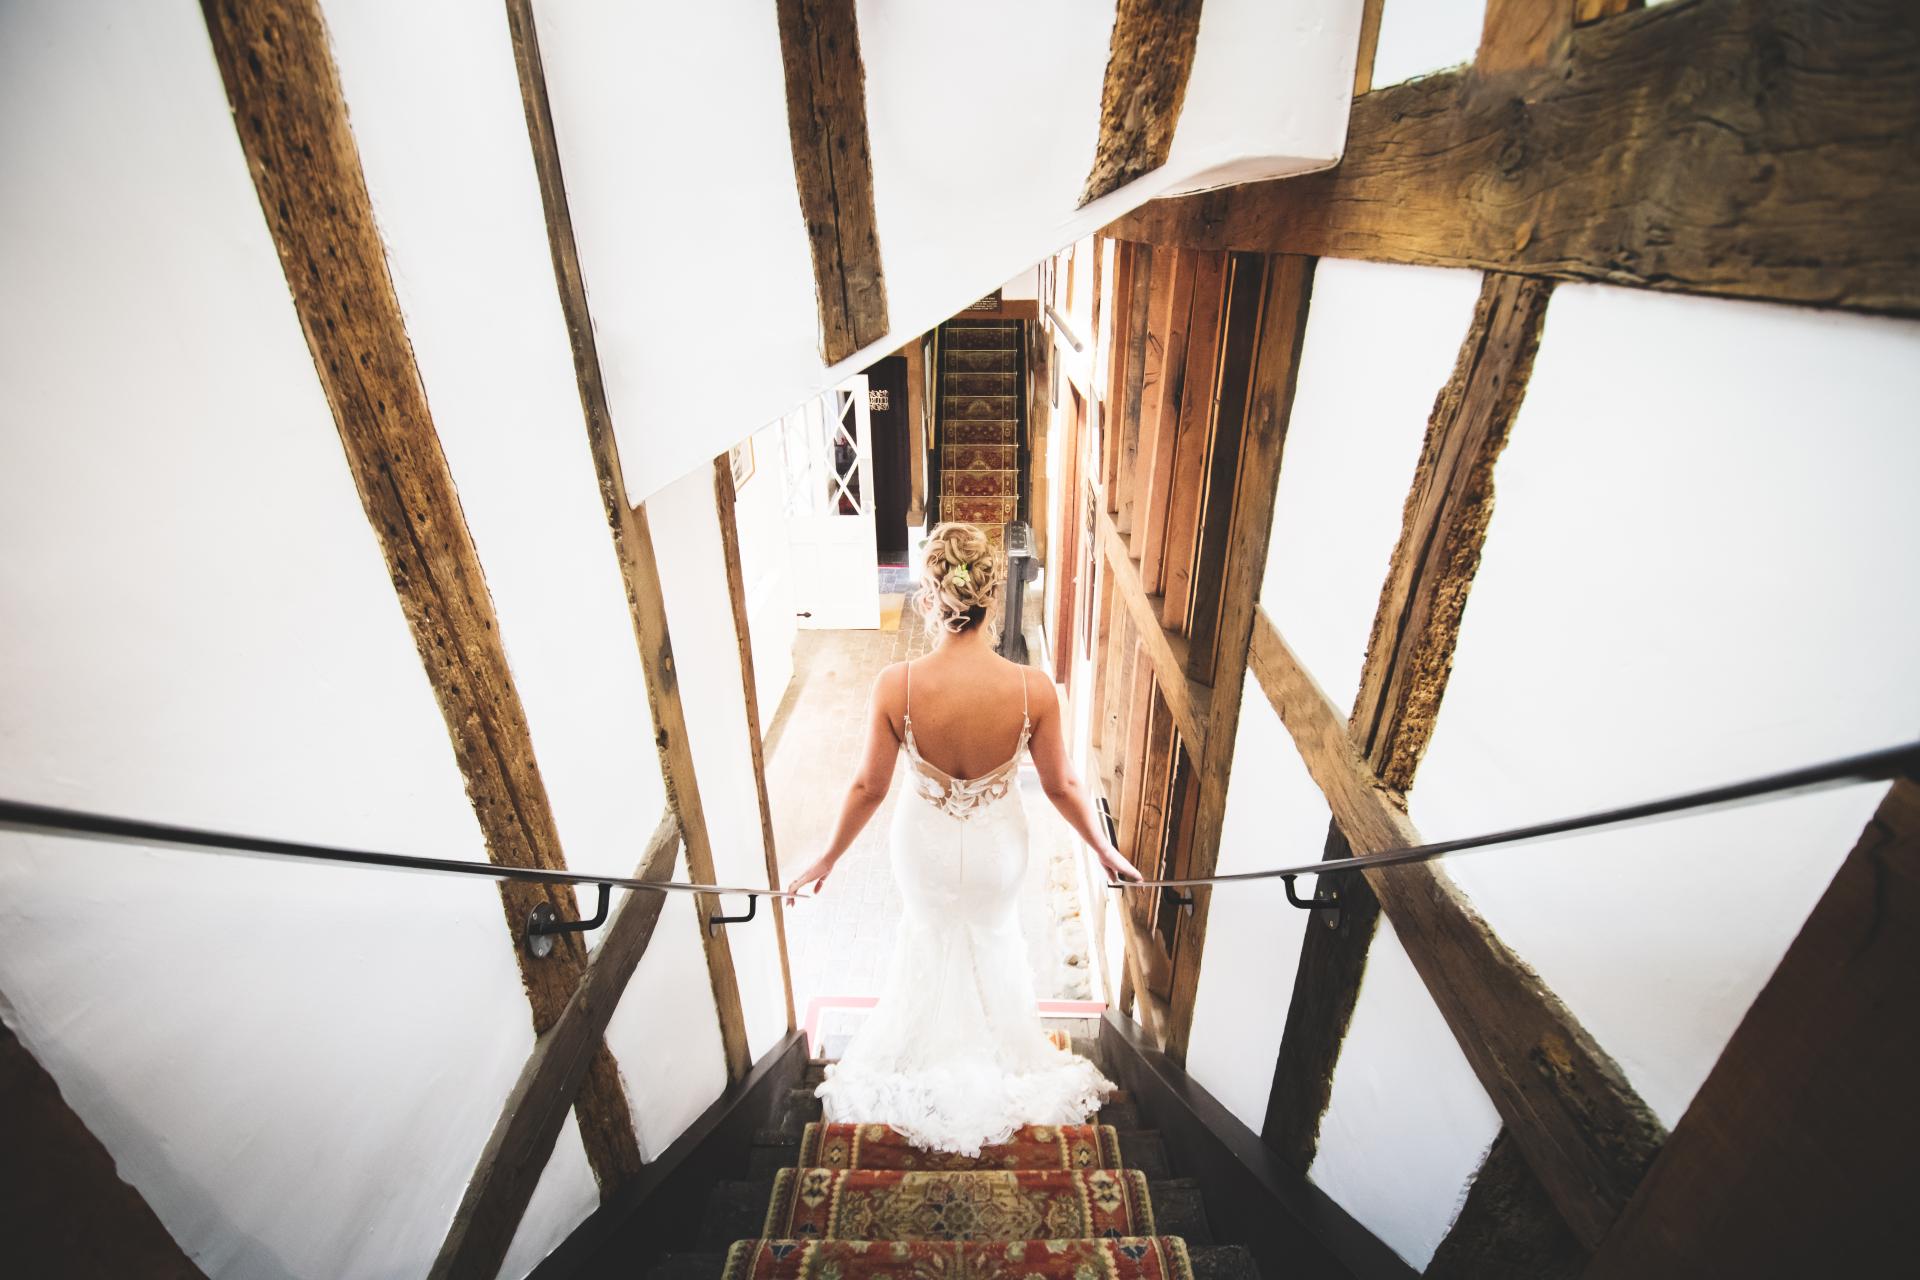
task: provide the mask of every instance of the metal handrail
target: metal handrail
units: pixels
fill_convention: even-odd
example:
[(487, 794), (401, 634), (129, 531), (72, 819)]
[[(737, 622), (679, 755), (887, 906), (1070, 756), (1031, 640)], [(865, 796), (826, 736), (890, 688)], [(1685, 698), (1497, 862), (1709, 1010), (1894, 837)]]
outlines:
[(1297, 876), (1421, 863), (1472, 850), (1523, 843), (1609, 827), (1625, 826), (1682, 813), (1713, 811), (1764, 800), (1905, 776), (1920, 777), (1920, 741), (1652, 801), (1479, 835), (1279, 868), (1202, 877), (1128, 882), (1108, 881), (1108, 889), (1176, 889), (1271, 879), (1286, 879), (1289, 900), (1307, 909), (1324, 906), (1325, 902), (1297, 900), (1290, 882)]
[(618, 887), (633, 890), (721, 895), (770, 896), (780, 892), (767, 886), (747, 887), (637, 879), (633, 877), (498, 865), (489, 863), (344, 848), (129, 819), (10, 800), (0, 799), (0, 828), (110, 841), (160, 844), (198, 850), (348, 864), (529, 883)]
[(1044, 309), (1047, 317), (1067, 341), (1074, 352), (1078, 353), (1084, 350), (1084, 345), (1058, 311), (1049, 303), (1044, 303)]

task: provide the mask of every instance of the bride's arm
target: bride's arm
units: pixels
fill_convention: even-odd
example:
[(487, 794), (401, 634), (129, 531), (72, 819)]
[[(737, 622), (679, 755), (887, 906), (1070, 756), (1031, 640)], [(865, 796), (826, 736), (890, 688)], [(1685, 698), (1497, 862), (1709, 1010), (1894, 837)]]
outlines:
[(1030, 753), (1048, 799), (1080, 837), (1094, 850), (1104, 868), (1117, 880), (1142, 880), (1140, 871), (1112, 845), (1095, 811), (1090, 794), (1073, 769), (1068, 756), (1057, 692), (1050, 679), (1035, 679), (1030, 671), (1027, 675), (1030, 696), (1037, 687), (1044, 691), (1032, 699)]
[(904, 703), (904, 668), (898, 664), (886, 668), (875, 682), (868, 711), (869, 728), (863, 758), (847, 790), (836, 826), (825, 852), (790, 883), (786, 892), (794, 895), (809, 884), (815, 885), (816, 894), (823, 890), (830, 871), (884, 801), (889, 791), (900, 742), (894, 727), (894, 709)]

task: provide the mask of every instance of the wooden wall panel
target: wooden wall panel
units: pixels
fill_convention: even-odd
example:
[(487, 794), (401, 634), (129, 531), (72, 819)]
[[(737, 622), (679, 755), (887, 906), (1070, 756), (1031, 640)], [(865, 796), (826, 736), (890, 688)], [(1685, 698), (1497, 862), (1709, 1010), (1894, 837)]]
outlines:
[(1185, 632), (1191, 599), (1194, 564), (1197, 548), (1209, 430), (1214, 416), (1216, 372), (1219, 366), (1220, 334), (1224, 308), (1227, 257), (1218, 253), (1199, 253), (1194, 256), (1193, 294), (1168, 481), (1167, 515), (1163, 525), (1163, 542), (1157, 553), (1162, 573), (1158, 588), (1163, 594), (1161, 621), (1168, 629)]

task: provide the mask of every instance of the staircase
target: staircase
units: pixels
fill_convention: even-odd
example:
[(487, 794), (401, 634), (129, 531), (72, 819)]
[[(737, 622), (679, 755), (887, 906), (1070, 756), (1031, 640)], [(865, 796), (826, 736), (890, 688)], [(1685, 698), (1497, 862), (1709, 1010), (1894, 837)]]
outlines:
[(939, 327), (939, 520), (980, 524), (998, 541), (1001, 526), (1020, 517), (1020, 401), (1022, 382), (1022, 321), (955, 321)]
[[(1121, 1280), (1257, 1280), (1258, 1273), (1247, 1249), (1213, 1244), (1197, 1183), (1175, 1176), (1158, 1133), (1141, 1129), (1137, 1108), (1125, 1093), (1116, 1094), (1090, 1125), (1024, 1128), (1009, 1144), (987, 1148), (975, 1159), (916, 1151), (883, 1126), (825, 1125), (812, 1090), (823, 1077), (824, 1063), (816, 1061), (783, 1101), (776, 1126), (758, 1133), (745, 1180), (721, 1181), (708, 1198), (698, 1251), (666, 1255), (649, 1273), (653, 1280), (844, 1280), (904, 1276), (962, 1280), (987, 1276), (1042, 1280), (1098, 1276)], [(1096, 1043), (1075, 1041), (1074, 1051), (1100, 1061)]]

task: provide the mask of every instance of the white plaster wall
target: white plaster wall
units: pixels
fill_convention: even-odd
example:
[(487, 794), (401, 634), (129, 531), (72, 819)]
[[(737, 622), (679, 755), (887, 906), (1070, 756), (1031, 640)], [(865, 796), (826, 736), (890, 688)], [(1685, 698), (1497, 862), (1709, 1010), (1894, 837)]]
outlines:
[(1485, 0), (1385, 0), (1371, 79), (1372, 87), (1377, 89), (1473, 62), (1477, 51), (1485, 13)]
[[(606, 1037), (635, 1096), (635, 1117), (643, 1158), (654, 1160), (724, 1091), (726, 1080), (724, 1052), (701, 939), (704, 922), (692, 895), (669, 895), (653, 939), (610, 1022)], [(688, 879), (684, 851), (676, 867), (676, 879)]]
[[(665, 807), (665, 790), (651, 736), (644, 675), (589, 452), (563, 316), (560, 310), (503, 7), (497, 10), (445, 0), (396, 7), (371, 0), (327, 0), (329, 27), (375, 209), (440, 438), (483, 566), (570, 868), (630, 876)], [(430, 63), (440, 74), (423, 82), (418, 69)]]
[[(1665, 795), (1909, 740), (1920, 723), (1920, 592), (1912, 587), (1920, 530), (1911, 518), (1913, 477), (1920, 474), (1920, 323), (1569, 285), (1554, 296), (1531, 386), (1496, 476), (1496, 508), (1434, 739), (1411, 801), (1422, 832), (1437, 839)], [(1667, 1123), (1675, 1122), (1872, 811), (1883, 788), (1863, 789), (1459, 861), (1454, 875), (1493, 925), (1563, 997)]]
[[(712, 467), (709, 462), (649, 498), (647, 510), (657, 550), (678, 679), (718, 884), (766, 887), (768, 877), (732, 607), (726, 578)], [(787, 1030), (784, 988), (769, 903), (764, 902), (754, 923), (727, 926), (752, 1053), (756, 1058), (774, 1046)], [(746, 906), (745, 899), (726, 899), (727, 909), (735, 914)]]
[(1334, 1074), (1328, 1109), (1322, 1120), (1318, 1150), (1307, 1176), (1416, 1269), (1424, 1269), (1455, 1217), (1471, 1181), (1498, 1132), (1500, 1119), (1384, 915), (1372, 944), (1358, 1002)]
[(754, 433), (751, 440), (755, 455), (754, 475), (736, 493), (735, 516), (755, 673), (759, 722), (763, 735), (770, 727), (794, 674), (794, 647), (797, 639), (792, 554), (786, 517), (782, 429), (777, 422)]
[[(677, 9), (672, 39), (662, 40), (650, 9), (593, 0), (535, 5), (560, 151), (630, 496), (639, 500), (728, 446), (746, 423), (766, 422), (872, 362), (1064, 244), (1199, 173), (1271, 176), (1330, 164), (1342, 146), (1359, 0), (1217, 0), (1203, 16), (1195, 70), (1169, 165), (1083, 210), (1075, 207), (1093, 155), (1114, 4), (1106, 0), (1042, 7), (1000, 0), (963, 9), (868, 2), (858, 6), (876, 206), (892, 332), (832, 370), (823, 368), (811, 262), (795, 190), (776, 17), (769, 7), (738, 2)], [(1035, 75), (1034, 49), (1057, 51)]]
[(1360, 0), (1213, 0), (1203, 7), (1190, 81), (1167, 166), (1177, 177), (1170, 190), (1184, 192), (1314, 170), (1335, 162), (1344, 145), (1363, 4)]
[[(1236, 884), (1215, 890), (1209, 912), (1205, 958), (1197, 994), (1187, 1064), (1192, 1076), (1256, 1134), (1262, 1128), (1303, 939), (1312, 919), (1286, 901), (1283, 882), (1269, 880)], [(1313, 861), (1322, 855), (1331, 814), (1286, 731), (1255, 679), (1245, 684), (1222, 830), (1218, 873), (1229, 874)], [(1311, 897), (1315, 881), (1310, 876), (1296, 881), (1298, 893)]]
[[(443, 726), (346, 467), (247, 174), (198, 10), (190, 5), (47, 3), (0, 8), (0, 276), (9, 282), (0, 300), (0, 602), (0, 791), (31, 800), (305, 839), (472, 859), (484, 856)], [(533, 1036), (492, 885), (9, 835), (0, 841), (0, 979), (8, 1020), (192, 1258), (212, 1276), (305, 1278), (424, 1271)]]
[(524, 1277), (547, 1256), (599, 1202), (599, 1190), (585, 1151), (575, 1113), (569, 1111), (548, 1163), (540, 1177), (497, 1275), (510, 1278)]
[(1477, 272), (1323, 259), (1316, 268), (1294, 407), (1289, 423), (1260, 603), (1341, 711), (1353, 706), (1383, 579), (1402, 527), (1403, 509), (1435, 397), (1451, 375), (1460, 344), (1468, 330), (1481, 279)]

